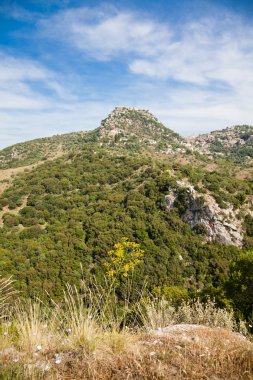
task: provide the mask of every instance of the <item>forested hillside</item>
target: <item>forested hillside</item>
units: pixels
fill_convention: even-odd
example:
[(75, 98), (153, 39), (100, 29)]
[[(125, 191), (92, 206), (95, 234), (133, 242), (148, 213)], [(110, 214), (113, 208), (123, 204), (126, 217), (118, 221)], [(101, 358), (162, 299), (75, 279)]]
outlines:
[[(8, 148), (1, 152), (6, 166), (19, 166), (23, 163), (37, 162), (37, 166), (16, 175), (1, 195), (0, 262), (1, 276), (13, 275), (18, 289), (22, 291), (23, 296), (39, 296), (43, 298), (47, 294), (60, 299), (66, 283), (76, 284), (79, 288), (82, 281), (90, 282), (95, 274), (98, 281), (103, 282), (104, 264), (107, 252), (124, 237), (140, 244), (144, 252), (143, 265), (137, 267), (134, 273), (134, 288), (138, 293), (145, 281), (150, 292), (174, 297), (215, 296), (222, 306), (233, 301), (230, 297), (233, 291), (229, 282), (231, 266), (242, 253), (253, 247), (252, 184), (251, 168), (247, 165), (237, 164), (221, 159), (212, 160), (206, 156), (196, 154), (180, 146), (183, 140), (171, 131), (166, 132), (160, 123), (147, 114), (143, 120), (143, 113), (134, 112), (134, 119), (127, 110), (127, 116), (131, 119), (120, 136), (111, 133), (112, 125), (107, 126), (90, 133), (50, 138), (22, 144), (27, 148), (19, 156), (8, 159)], [(223, 245), (215, 222), (224, 225), (229, 237)], [(123, 279), (117, 293), (123, 297), (125, 284)], [(64, 148), (59, 156), (53, 157), (64, 140)], [(161, 138), (157, 149), (149, 141)], [(132, 130), (131, 143), (127, 141), (129, 124)], [(233, 239), (233, 228), (240, 237), (239, 241)], [(135, 135), (133, 126), (137, 118), (138, 129)], [(115, 139), (106, 142), (105, 133)], [(164, 151), (164, 145), (167, 150), (170, 143), (170, 153)], [(144, 138), (138, 143), (143, 129)], [(52, 155), (45, 156), (48, 148)]]

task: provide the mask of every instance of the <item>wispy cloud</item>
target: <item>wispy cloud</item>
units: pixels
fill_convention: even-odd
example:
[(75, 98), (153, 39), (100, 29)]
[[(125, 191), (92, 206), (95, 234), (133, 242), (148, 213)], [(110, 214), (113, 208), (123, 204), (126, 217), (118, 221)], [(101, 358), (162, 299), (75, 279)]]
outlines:
[(41, 93), (41, 86), (50, 88), (53, 80), (54, 82), (54, 77), (52, 73), (38, 64), (31, 60), (16, 58), (6, 54), (0, 53), (0, 94), (1, 98), (0, 109), (12, 109), (16, 110), (21, 109), (31, 110), (44, 108), (49, 106), (49, 99)]
[(40, 17), (40, 15), (38, 12), (30, 11), (20, 6), (16, 3), (8, 2), (3, 1), (1, 5), (0, 6), (0, 14), (1, 14), (7, 18), (9, 18), (20, 21), (27, 22), (31, 22)]
[(114, 8), (110, 7), (104, 8), (79, 8), (62, 11), (47, 19), (42, 20), (38, 23), (41, 35), (47, 38), (53, 38), (67, 42), (77, 49), (98, 60), (109, 60), (118, 57), (122, 54), (128, 55), (133, 54), (137, 56), (154, 57), (161, 53), (170, 38), (171, 33), (167, 27), (150, 19), (141, 18), (141, 14), (124, 11), (118, 11)]
[[(47, 57), (46, 64), (30, 58), (22, 58), (4, 53), (0, 54), (0, 124), (3, 132), (5, 126), (15, 131), (16, 138), (21, 140), (26, 138), (97, 127), (100, 121), (114, 106), (122, 105), (148, 108), (168, 126), (184, 134), (194, 134), (239, 123), (253, 123), (253, 27), (242, 20), (238, 15), (225, 11), (193, 20), (189, 18), (177, 25), (170, 22), (161, 22), (157, 16), (104, 6), (94, 7), (68, 8), (40, 18), (33, 33), (34, 42), (40, 41), (40, 53), (45, 52)], [(76, 64), (67, 64), (63, 73), (59, 64), (56, 68), (54, 60), (58, 49), (65, 54), (63, 58), (67, 62), (74, 57)], [(18, 8), (14, 16), (23, 18), (32, 16)], [(2, 133), (1, 146), (7, 145), (13, 137), (5, 137)], [(109, 73), (111, 78), (115, 77), (116, 86), (110, 82)], [(83, 63), (88, 70), (81, 68)]]
[(39, 137), (48, 136), (59, 133), (81, 130), (91, 129), (98, 126), (99, 121), (109, 110), (113, 106), (92, 101), (81, 101), (76, 95), (72, 93), (68, 80), (61, 75), (47, 68), (34, 60), (14, 57), (0, 52), (0, 148), (24, 140)]
[(157, 78), (170, 78), (182, 82), (205, 86), (228, 86), (230, 91), (237, 90), (244, 83), (253, 80), (253, 27), (242, 26), (239, 19), (234, 18), (228, 19), (222, 22), (220, 19), (206, 19), (183, 26), (181, 34), (176, 41), (168, 45), (161, 55), (157, 56), (153, 59), (147, 59), (143, 58), (135, 60), (130, 64), (130, 69), (135, 73)]
[(75, 99), (74, 95), (70, 94), (61, 76), (54, 71), (47, 68), (35, 60), (23, 58), (17, 58), (5, 53), (0, 53), (0, 93), (2, 94), (1, 98), (0, 109), (8, 108), (17, 109), (35, 109), (52, 108), (52, 100), (62, 99), (66, 100)]
[[(157, 21), (151, 17), (143, 16), (137, 13), (108, 8), (78, 8), (59, 12), (46, 20), (41, 21), (39, 25), (40, 32), (44, 37), (56, 39), (78, 50), (86, 56), (95, 60), (119, 61), (123, 62), (131, 73), (143, 79), (143, 83), (150, 79), (154, 93), (158, 94), (160, 89), (159, 101), (165, 108), (159, 113), (171, 115), (171, 124), (185, 132), (187, 128), (187, 118), (195, 120), (196, 130), (202, 124), (220, 127), (237, 122), (253, 122), (253, 111), (250, 103), (253, 96), (253, 27), (242, 20), (239, 16), (227, 11), (214, 12), (213, 16), (207, 16), (194, 20), (186, 21), (176, 25)], [(150, 107), (155, 107), (156, 99), (150, 94)], [(182, 120), (184, 114), (184, 125), (179, 126), (178, 120)]]
[(68, 43), (85, 54), (98, 60), (111, 60), (117, 58), (125, 58), (130, 70), (134, 73), (160, 79), (169, 79), (201, 85), (205, 85), (219, 81), (229, 86), (234, 85), (253, 73), (253, 27), (244, 25), (238, 16), (223, 12), (220, 16), (205, 18), (195, 21), (183, 23), (175, 27), (171, 25), (152, 20), (152, 18), (143, 17), (138, 13), (117, 10), (110, 8), (76, 8), (62, 11), (39, 23), (40, 32), (44, 37), (57, 39), (64, 44)]

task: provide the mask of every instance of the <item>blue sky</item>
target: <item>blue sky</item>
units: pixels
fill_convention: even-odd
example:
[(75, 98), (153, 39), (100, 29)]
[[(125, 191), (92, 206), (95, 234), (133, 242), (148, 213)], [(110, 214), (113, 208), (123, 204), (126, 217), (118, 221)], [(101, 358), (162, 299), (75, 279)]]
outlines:
[(148, 0), (110, 1), (26, 0), (19, 1), (1, 0), (0, 5), (0, 148), (29, 139), (74, 131), (96, 128), (102, 119), (116, 106), (128, 106), (148, 109), (168, 127), (184, 135), (192, 135), (237, 124), (253, 124), (253, 0), (211, 0)]

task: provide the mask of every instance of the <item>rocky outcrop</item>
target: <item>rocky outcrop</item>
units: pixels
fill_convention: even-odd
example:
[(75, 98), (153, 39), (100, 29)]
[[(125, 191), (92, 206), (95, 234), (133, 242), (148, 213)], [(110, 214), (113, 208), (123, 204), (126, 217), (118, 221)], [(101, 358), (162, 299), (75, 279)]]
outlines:
[(108, 116), (106, 119), (102, 120), (100, 127), (98, 130), (98, 139), (101, 145), (109, 145), (125, 147), (135, 146), (136, 147), (149, 149), (163, 153), (170, 153), (175, 152), (179, 149), (185, 150), (183, 143), (183, 140), (178, 134), (167, 128), (154, 116), (147, 110), (122, 107), (116, 107)]
[(212, 155), (219, 156), (226, 156), (235, 159), (242, 159), (244, 158), (249, 160), (253, 158), (253, 126), (245, 125), (236, 126), (217, 131), (214, 131), (206, 134), (202, 134), (198, 136), (192, 136), (187, 139), (187, 145), (190, 149), (198, 152), (202, 154)]
[[(218, 241), (224, 244), (239, 246), (242, 246), (244, 234), (242, 226), (242, 220), (238, 218), (238, 211), (233, 210), (232, 206), (225, 209), (221, 209), (213, 197), (209, 195), (203, 195), (194, 190), (192, 186), (187, 187), (188, 199), (186, 206), (185, 211), (182, 215), (182, 219), (195, 231), (206, 236), (208, 240)], [(175, 207), (177, 196), (175, 190), (172, 190), (165, 198), (166, 205), (169, 209)]]

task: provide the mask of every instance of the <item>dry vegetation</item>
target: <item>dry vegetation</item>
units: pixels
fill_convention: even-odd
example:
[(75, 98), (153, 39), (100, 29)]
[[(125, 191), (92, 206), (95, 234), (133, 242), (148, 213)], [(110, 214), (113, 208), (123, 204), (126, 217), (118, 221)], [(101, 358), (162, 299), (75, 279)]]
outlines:
[(21, 167), (6, 169), (4, 169), (0, 170), (0, 194), (3, 193), (4, 190), (11, 186), (12, 182), (16, 175), (25, 171), (26, 170), (33, 169), (36, 165), (33, 164), (31, 165)]
[(12, 307), (6, 305), (12, 295), (11, 280), (2, 280), (0, 284), (2, 297), (2, 321), (0, 333), (0, 362), (1, 368), (0, 379), (63, 379), (99, 379), (103, 380), (116, 379), (225, 379), (253, 379), (253, 345), (245, 336), (232, 330), (239, 329), (231, 312), (217, 308), (212, 301), (202, 304), (198, 301), (191, 303), (186, 302), (177, 308), (173, 307), (169, 301), (149, 298), (142, 298), (135, 306), (135, 324), (130, 323), (128, 327), (107, 312), (107, 321), (97, 311), (98, 300), (109, 305), (107, 298), (95, 293), (89, 293), (90, 301), (88, 306), (76, 289), (68, 286), (62, 304), (51, 303), (50, 307), (39, 301), (24, 301), (16, 299)]

